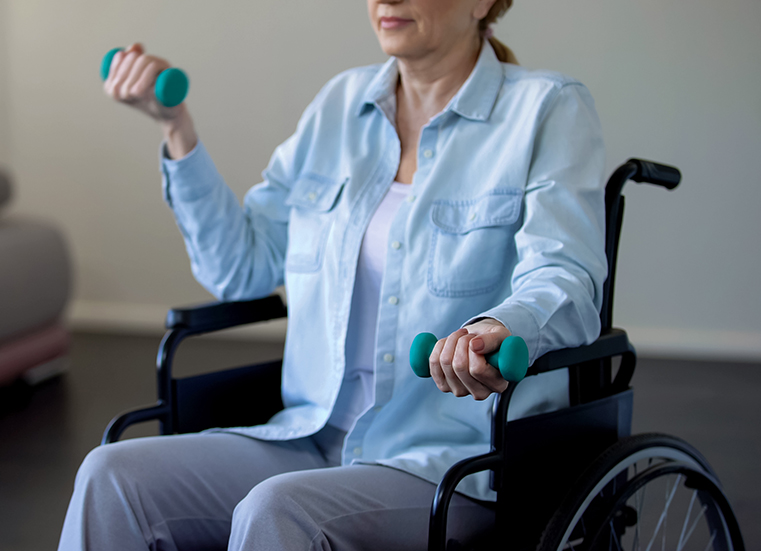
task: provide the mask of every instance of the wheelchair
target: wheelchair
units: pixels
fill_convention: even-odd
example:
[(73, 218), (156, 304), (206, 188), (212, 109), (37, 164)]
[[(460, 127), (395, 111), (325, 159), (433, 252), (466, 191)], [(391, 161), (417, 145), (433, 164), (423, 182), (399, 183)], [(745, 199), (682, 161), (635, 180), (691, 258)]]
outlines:
[[(623, 185), (629, 180), (674, 189), (682, 178), (677, 168), (632, 158), (615, 170), (606, 184), (606, 251), (609, 275), (604, 285), (600, 336), (593, 344), (546, 353), (529, 368), (527, 376), (568, 368), (570, 407), (555, 411), (507, 422), (510, 400), (519, 383), (513, 383), (493, 403), (491, 452), (455, 463), (440, 481), (431, 507), (428, 550), (463, 549), (458, 542), (446, 540), (448, 505), (460, 480), (472, 473), (491, 470), (491, 487), (497, 494), (494, 531), (477, 544), (479, 549), (541, 550), (646, 550), (650, 549), (744, 551), (744, 544), (736, 518), (714, 470), (697, 450), (683, 440), (664, 434), (631, 435), (633, 392), (629, 385), (636, 363), (636, 353), (624, 330), (611, 326), (617, 251), (624, 211)], [(212, 304), (169, 310), (157, 360), (158, 404), (120, 414), (109, 423), (101, 443), (115, 442), (130, 424), (158, 419), (161, 434), (189, 433), (215, 427), (249, 426), (264, 423), (284, 406), (280, 399), (281, 361), (180, 378), (172, 377), (172, 360), (181, 342), (187, 337), (287, 316), (287, 309), (278, 295), (255, 300)]]

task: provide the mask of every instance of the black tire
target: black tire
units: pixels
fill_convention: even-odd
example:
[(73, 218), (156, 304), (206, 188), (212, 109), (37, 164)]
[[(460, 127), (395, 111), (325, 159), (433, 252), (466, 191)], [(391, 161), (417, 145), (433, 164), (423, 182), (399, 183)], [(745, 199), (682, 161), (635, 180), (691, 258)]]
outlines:
[[(622, 439), (605, 451), (583, 474), (550, 520), (541, 538), (538, 551), (621, 549), (648, 549), (648, 543), (640, 539), (640, 528), (654, 518), (648, 528), (654, 527), (650, 545), (658, 537), (658, 550), (666, 541), (667, 527), (678, 536), (673, 549), (693, 549), (684, 546), (695, 533), (696, 527), (701, 527), (696, 536), (705, 538), (698, 548), (719, 551), (745, 551), (736, 519), (711, 467), (697, 450), (681, 439), (661, 434), (643, 434)], [(654, 500), (646, 493), (647, 488), (659, 489), (665, 484), (666, 490), (662, 504), (650, 515), (652, 507), (643, 510), (646, 499)], [(675, 512), (683, 494), (687, 513), (682, 524), (667, 524), (669, 511), (673, 503)], [(676, 502), (674, 496), (678, 490), (684, 490)], [(692, 496), (687, 508), (686, 495)]]

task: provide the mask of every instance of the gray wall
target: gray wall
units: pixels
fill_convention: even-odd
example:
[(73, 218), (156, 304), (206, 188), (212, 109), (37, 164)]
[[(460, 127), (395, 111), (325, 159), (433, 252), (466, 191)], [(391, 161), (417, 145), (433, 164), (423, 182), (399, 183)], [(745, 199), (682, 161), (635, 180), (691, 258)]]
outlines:
[[(0, 31), (7, 42), (8, 68), (2, 68), (3, 43), (0, 39), (0, 154), (11, 160), (20, 188), (15, 210), (56, 220), (70, 238), (77, 267), (75, 300), (70, 316), (75, 327), (157, 330), (168, 306), (207, 301), (211, 297), (193, 280), (180, 235), (161, 197), (157, 155), (161, 134), (154, 122), (104, 96), (98, 74), (101, 57), (110, 48), (135, 41), (187, 71), (192, 81), (188, 103), (199, 133), (226, 180), (240, 198), (257, 181), (273, 149), (292, 132), (302, 110), (325, 81), (342, 69), (384, 60), (367, 21), (365, 2), (330, 0), (227, 0), (223, 2), (164, 0), (101, 1), (5, 0), (7, 13), (0, 12)], [(629, 184), (616, 299), (616, 323), (627, 328), (641, 352), (761, 358), (761, 296), (755, 284), (759, 270), (761, 188), (753, 165), (761, 149), (761, 76), (756, 57), (761, 50), (761, 4), (758, 0), (601, 2), (589, 0), (519, 0), (494, 33), (512, 47), (523, 65), (557, 70), (581, 79), (595, 96), (606, 136), (609, 171), (632, 155), (673, 164), (683, 169), (683, 186), (673, 193)], [(11, 98), (2, 95), (4, 83)]]

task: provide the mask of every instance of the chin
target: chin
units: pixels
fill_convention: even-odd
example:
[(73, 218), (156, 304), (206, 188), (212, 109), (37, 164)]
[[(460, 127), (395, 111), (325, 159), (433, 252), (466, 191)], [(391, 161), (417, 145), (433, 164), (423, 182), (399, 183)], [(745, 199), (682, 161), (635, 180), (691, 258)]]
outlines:
[(419, 45), (410, 40), (403, 37), (382, 37), (379, 41), (381, 48), (386, 55), (402, 58), (414, 57), (419, 54), (421, 49)]

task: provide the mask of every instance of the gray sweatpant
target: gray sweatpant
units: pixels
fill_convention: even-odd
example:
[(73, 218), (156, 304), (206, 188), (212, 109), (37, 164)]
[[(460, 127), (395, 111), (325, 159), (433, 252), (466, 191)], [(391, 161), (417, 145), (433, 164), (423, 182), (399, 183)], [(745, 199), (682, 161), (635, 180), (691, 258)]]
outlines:
[[(88, 550), (260, 550), (267, 551), (290, 550), (426, 550), (429, 514), (435, 485), (414, 476), (388, 467), (359, 465), (339, 467), (344, 432), (328, 427), (312, 437), (284, 442), (266, 442), (228, 433), (207, 433), (133, 439), (98, 447), (88, 455), (79, 469), (59, 545), (59, 551)], [(448, 536), (464, 542), (484, 532), (494, 523), (493, 511), (481, 503), (456, 494), (450, 509)]]

